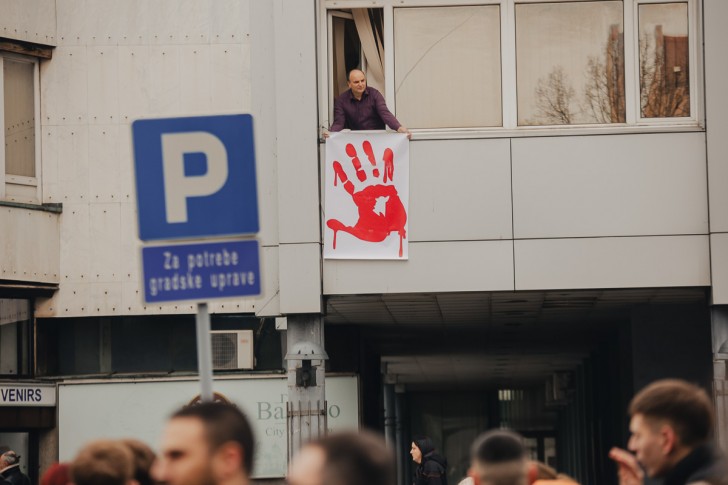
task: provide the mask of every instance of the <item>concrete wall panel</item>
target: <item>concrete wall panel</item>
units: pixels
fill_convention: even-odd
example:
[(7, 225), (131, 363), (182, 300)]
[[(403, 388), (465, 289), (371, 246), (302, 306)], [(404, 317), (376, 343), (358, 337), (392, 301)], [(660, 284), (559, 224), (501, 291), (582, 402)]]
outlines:
[(279, 235), (281, 243), (320, 243), (318, 179), (319, 175), (317, 114), (316, 95), (316, 43), (315, 2), (276, 0), (273, 5), (275, 28), (275, 88), (276, 100), (279, 220)]
[(392, 293), (476, 291), (506, 291), (514, 289), (513, 268), (513, 243), (509, 241), (460, 241), (452, 242), (411, 243), (409, 247), (409, 261), (361, 261), (325, 260), (323, 265), (324, 279), (324, 295), (346, 294), (371, 294)]
[(710, 238), (711, 254), (712, 286), (712, 303), (716, 305), (723, 305), (728, 304), (728, 234), (722, 233), (717, 234), (711, 234)]
[(217, 74), (210, 78), (210, 102), (209, 109), (215, 113), (231, 113), (250, 112), (251, 90), (250, 78), (251, 74), (250, 44), (222, 44), (210, 46), (211, 64), (211, 70)]
[(294, 313), (318, 313), (322, 312), (321, 299), (321, 246), (317, 243), (310, 244), (283, 244), (279, 246), (280, 298), (280, 310), (281, 314)]
[(128, 165), (120, 163), (118, 147), (118, 133), (121, 128), (118, 124), (110, 124), (106, 125), (89, 125), (88, 166), (90, 185), (90, 196), (93, 203), (106, 202), (119, 202), (121, 198), (122, 171), (128, 172), (131, 168), (131, 161), (124, 160)]
[(58, 155), (58, 181), (62, 196), (60, 202), (67, 203), (90, 203), (90, 185), (88, 157), (89, 143), (89, 125), (78, 125), (74, 126), (62, 125), (56, 130)]
[(47, 283), (60, 283), (60, 265), (59, 218), (58, 214), (10, 207), (0, 207), (0, 266), (0, 279)]
[(529, 240), (514, 241), (516, 290), (610, 288), (700, 286), (710, 286), (710, 261), (708, 236), (668, 236), (662, 237), (585, 238), (571, 239)]
[(270, 87), (275, 83), (275, 39), (273, 30), (267, 26), (272, 25), (274, 15), (273, 2), (251, 2), (250, 7), (250, 85), (250, 107), (254, 120), (254, 128), (260, 210), (261, 229), (259, 237), (263, 245), (278, 245), (278, 223), (279, 219), (277, 143), (276, 94)]
[(41, 118), (45, 125), (72, 125), (84, 124), (88, 122), (88, 60), (85, 46), (76, 46), (72, 47), (59, 47), (54, 52), (52, 61), (41, 63)]
[(99, 282), (110, 282), (117, 281), (122, 273), (122, 261), (120, 257), (110, 257), (110, 255), (121, 255), (121, 226), (120, 203), (95, 203), (90, 206), (89, 221), (90, 251), (89, 255), (78, 255), (89, 258), (90, 262), (89, 274), (87, 276), (87, 280)]
[(705, 152), (705, 135), (701, 133), (530, 138), (513, 140), (513, 170), (514, 232), (516, 238), (578, 237), (641, 235), (698, 234), (708, 233), (708, 221)]
[(2, 0), (2, 15), (0, 15), (0, 37), (48, 45), (56, 45), (56, 0)]
[(411, 242), (422, 241), (508, 239), (512, 237), (510, 153), (510, 142), (506, 139), (488, 140), (464, 140), (418, 141), (410, 144), (410, 178), (409, 233)]
[(90, 124), (110, 124), (118, 122), (119, 110), (119, 93), (118, 48), (114, 46), (95, 46), (87, 48), (88, 66), (88, 116)]
[[(150, 82), (152, 78), (150, 71), (154, 68), (162, 68), (157, 64), (151, 65), (150, 47), (146, 46), (134, 45), (130, 46), (119, 46), (118, 50), (119, 82), (119, 122), (129, 123), (142, 116), (150, 114), (149, 93), (154, 90), (154, 85)], [(174, 91), (173, 86), (168, 86), (169, 91)]]

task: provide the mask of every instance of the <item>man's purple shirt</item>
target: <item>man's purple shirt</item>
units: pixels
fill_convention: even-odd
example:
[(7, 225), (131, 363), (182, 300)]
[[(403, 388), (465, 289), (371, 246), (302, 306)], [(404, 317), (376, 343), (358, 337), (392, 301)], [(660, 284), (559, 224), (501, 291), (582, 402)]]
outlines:
[(361, 100), (356, 100), (350, 88), (334, 100), (334, 121), (330, 128), (330, 132), (337, 132), (347, 128), (353, 130), (383, 130), (386, 125), (396, 131), (401, 125), (387, 107), (384, 99), (380, 92), (368, 86), (362, 95)]

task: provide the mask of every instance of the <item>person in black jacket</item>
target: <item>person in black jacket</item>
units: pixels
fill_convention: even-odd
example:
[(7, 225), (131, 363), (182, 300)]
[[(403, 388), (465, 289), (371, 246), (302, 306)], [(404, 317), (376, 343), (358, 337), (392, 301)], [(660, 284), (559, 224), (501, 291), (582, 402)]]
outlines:
[(0, 455), (0, 480), (3, 485), (30, 485), (30, 480), (28, 476), (22, 473), (19, 467), (20, 457), (17, 453), (11, 450)]
[(412, 442), (410, 453), (414, 462), (418, 464), (415, 473), (413, 485), (447, 485), (447, 460), (436, 452), (434, 445), (431, 439), (427, 437), (421, 437)]

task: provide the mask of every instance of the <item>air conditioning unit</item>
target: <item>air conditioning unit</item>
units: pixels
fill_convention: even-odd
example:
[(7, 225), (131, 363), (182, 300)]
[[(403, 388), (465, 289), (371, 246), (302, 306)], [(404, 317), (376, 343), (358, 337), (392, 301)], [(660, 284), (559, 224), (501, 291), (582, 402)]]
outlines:
[(254, 357), (253, 334), (253, 330), (237, 330), (233, 331), (211, 331), (212, 349), (213, 369), (219, 370), (226, 369), (254, 369)]

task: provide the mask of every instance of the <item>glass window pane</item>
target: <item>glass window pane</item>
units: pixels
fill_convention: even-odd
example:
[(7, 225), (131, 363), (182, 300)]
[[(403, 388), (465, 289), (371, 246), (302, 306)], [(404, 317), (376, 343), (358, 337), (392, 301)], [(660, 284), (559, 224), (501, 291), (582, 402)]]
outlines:
[(5, 127), (5, 174), (31, 177), (35, 177), (35, 123), (34, 116), (35, 112), (34, 103), (34, 64), (4, 58), (4, 105)]
[(444, 128), (501, 126), (500, 12), (498, 6), (475, 6), (469, 7), (402, 8), (395, 9), (394, 20), (396, 114), (399, 121), (409, 128)]
[(595, 2), (527, 4), (516, 4), (516, 32), (518, 125), (557, 125), (625, 122), (623, 7), (622, 1), (601, 1)]
[(687, 3), (673, 3), (671, 4), (643, 4), (639, 6), (639, 26), (641, 115), (645, 118), (690, 117), (688, 17)]

